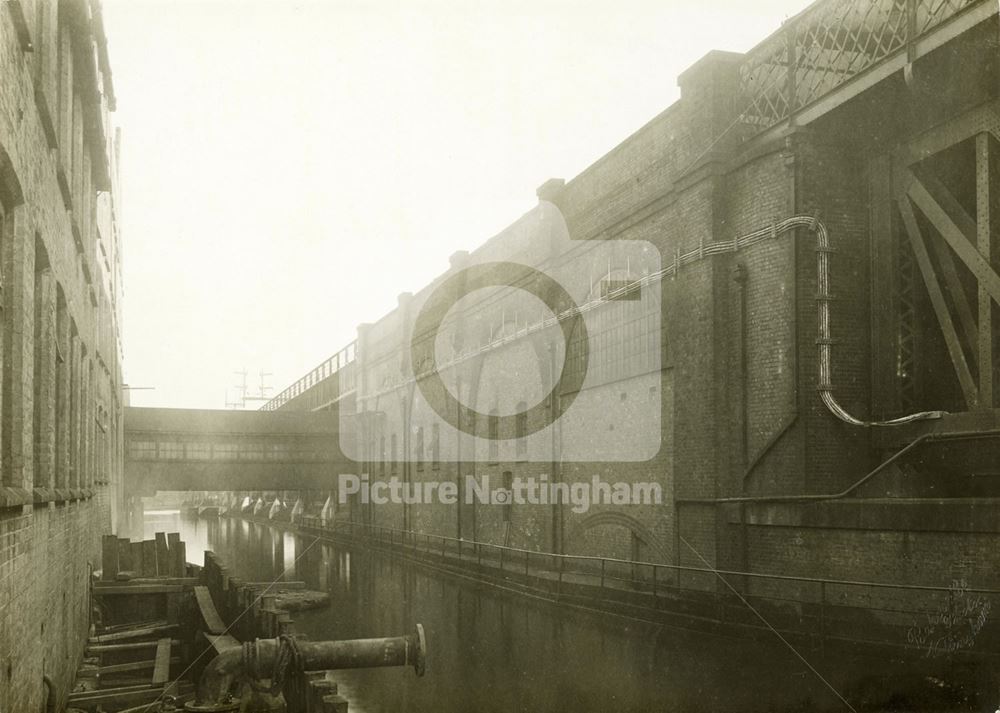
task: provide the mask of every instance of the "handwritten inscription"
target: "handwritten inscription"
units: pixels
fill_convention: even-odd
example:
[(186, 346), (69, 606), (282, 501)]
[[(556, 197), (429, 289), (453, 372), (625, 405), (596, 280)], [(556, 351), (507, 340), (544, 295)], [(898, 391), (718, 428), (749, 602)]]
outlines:
[(907, 633), (907, 641), (911, 644), (925, 649), (924, 658), (944, 655), (972, 647), (978, 634), (986, 623), (991, 607), (991, 602), (970, 592), (966, 580), (953, 580), (949, 588), (949, 602), (946, 610), (926, 614), (925, 624), (914, 621)]

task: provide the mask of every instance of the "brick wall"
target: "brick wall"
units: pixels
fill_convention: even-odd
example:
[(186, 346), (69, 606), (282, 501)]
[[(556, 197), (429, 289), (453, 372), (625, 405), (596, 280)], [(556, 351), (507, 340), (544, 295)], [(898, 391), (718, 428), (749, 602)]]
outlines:
[[(654, 388), (660, 394), (662, 447), (653, 459), (631, 463), (520, 463), (503, 443), (494, 462), (443, 462), (437, 470), (400, 463), (395, 471), (412, 480), (457, 480), (470, 472), (478, 478), (554, 474), (564, 481), (587, 481), (593, 474), (612, 480), (659, 482), (666, 498), (658, 507), (600, 507), (581, 515), (568, 508), (384, 506), (364, 511), (367, 521), (538, 549), (778, 572), (785, 570), (834, 577), (877, 576), (879, 560), (895, 565), (910, 528), (886, 519), (882, 535), (846, 529), (813, 550), (818, 563), (811, 568), (798, 542), (823, 538), (821, 527), (806, 533), (758, 519), (748, 531), (713, 503), (677, 501), (743, 496), (833, 493), (854, 482), (884, 457), (866, 429), (841, 423), (823, 404), (818, 393), (815, 235), (803, 228), (746, 249), (684, 265), (662, 287), (662, 369), (614, 382), (607, 402), (638, 403)], [(894, 75), (805, 127), (787, 125), (747, 141), (740, 131), (728, 131), (739, 108), (731, 105), (738, 56), (712, 52), (679, 77), (683, 97), (570, 182), (548, 181), (538, 195), (559, 207), (573, 239), (650, 242), (668, 266), (676, 255), (735, 238), (791, 215), (817, 215), (828, 228), (834, 253), (830, 257), (834, 395), (849, 412), (861, 418), (884, 415), (887, 406), (872, 393), (873, 373), (895, 369), (894, 355), (873, 346), (893, 339), (877, 333), (878, 305), (873, 305), (872, 286), (887, 277), (873, 267), (872, 244), (886, 238), (872, 223), (872, 159), (889, 156), (904, 142), (996, 96), (996, 83), (972, 78), (950, 88), (944, 78), (961, 74), (957, 63), (990, 56), (983, 75), (995, 80), (998, 66), (988, 38), (996, 23), (988, 23), (924, 64), (916, 89)], [(400, 383), (410, 355), (406, 296), (398, 309), (359, 332), (358, 407), (418, 427), (430, 415), (411, 411), (413, 386)], [(546, 267), (545, 239), (526, 240), (526, 228), (538, 208), (474, 250), (475, 258), (520, 259)], [(510, 373), (481, 378), (485, 364), (521, 363), (515, 349), (506, 347), (476, 361), (466, 403), (477, 407), (502, 402), (513, 381)], [(921, 578), (934, 578), (934, 553), (967, 546), (961, 536), (942, 532), (913, 535), (920, 543)], [(950, 369), (945, 352), (929, 339), (923, 376)], [(411, 458), (413, 430), (398, 429), (396, 458)], [(378, 436), (368, 446), (365, 467), (382, 474)], [(993, 567), (989, 547), (976, 545), (965, 561)], [(872, 562), (853, 571), (850, 556), (860, 547)], [(687, 577), (689, 586), (718, 587), (711, 577)], [(937, 329), (925, 300), (922, 329)], [(996, 534), (977, 531), (969, 542), (993, 542)], [(417, 299), (435, 286), (413, 286)], [(535, 379), (536, 373), (517, 372), (518, 380)], [(584, 416), (603, 424), (597, 411)], [(921, 406), (949, 409), (950, 403)]]
[[(118, 321), (117, 235), (112, 194), (115, 170), (107, 119), (113, 100), (106, 66), (94, 47), (102, 38), (98, 11), (91, 20), (89, 3), (42, 0), (26, 3), (5, 3), (0, 6), (0, 260), (2, 267), (2, 365), (0, 453), (0, 711), (40, 711), (46, 694), (43, 677), (51, 679), (61, 708), (83, 651), (90, 622), (88, 576), (99, 564), (100, 535), (112, 530), (111, 518), (120, 492), (121, 424), (121, 384)], [(106, 211), (95, 210), (99, 197)], [(85, 58), (74, 68), (72, 57)]]

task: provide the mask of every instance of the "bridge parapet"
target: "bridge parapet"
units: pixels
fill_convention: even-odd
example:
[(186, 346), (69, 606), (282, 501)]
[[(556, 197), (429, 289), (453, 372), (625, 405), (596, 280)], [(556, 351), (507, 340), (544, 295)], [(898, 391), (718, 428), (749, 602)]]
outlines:
[(736, 123), (742, 126), (746, 139), (779, 124), (812, 107), (825, 112), (833, 96), (850, 84), (855, 86), (842, 101), (908, 64), (964, 30), (997, 13), (996, 3), (989, 0), (820, 0), (783, 24), (781, 28), (748, 52), (737, 68)]
[(132, 494), (147, 494), (162, 490), (307, 490), (332, 488), (339, 472), (355, 472), (355, 465), (344, 457), (340, 447), (340, 432), (344, 426), (336, 410), (317, 413), (138, 408), (131, 407), (125, 409), (125, 488)]

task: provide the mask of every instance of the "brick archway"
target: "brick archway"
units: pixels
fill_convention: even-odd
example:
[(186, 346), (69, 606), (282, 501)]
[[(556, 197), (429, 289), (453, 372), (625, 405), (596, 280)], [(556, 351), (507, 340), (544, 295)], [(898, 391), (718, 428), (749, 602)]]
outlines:
[(587, 531), (597, 527), (606, 526), (612, 526), (623, 527), (630, 531), (634, 536), (658, 555), (661, 560), (667, 562), (672, 561), (670, 552), (649, 528), (642, 524), (638, 519), (618, 511), (605, 511), (589, 515), (582, 520), (574, 524), (567, 534), (566, 542), (570, 543), (579, 538)]

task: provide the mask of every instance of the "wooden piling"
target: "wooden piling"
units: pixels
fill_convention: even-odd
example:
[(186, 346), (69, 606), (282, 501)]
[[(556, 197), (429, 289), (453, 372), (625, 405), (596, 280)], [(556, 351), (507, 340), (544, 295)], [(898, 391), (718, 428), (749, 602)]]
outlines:
[(118, 538), (114, 535), (104, 535), (102, 538), (102, 575), (101, 577), (103, 581), (115, 581), (119, 568), (118, 551)]
[(144, 540), (142, 543), (143, 562), (142, 563), (142, 577), (155, 577), (157, 573), (156, 562), (157, 553), (155, 540)]
[(157, 532), (155, 535), (155, 546), (157, 569), (156, 574), (159, 576), (173, 576), (171, 572), (168, 556), (168, 551), (166, 535), (164, 532)]

